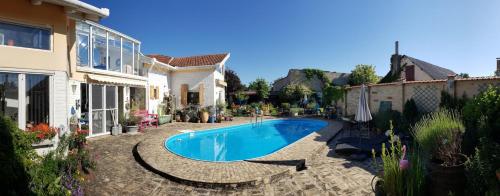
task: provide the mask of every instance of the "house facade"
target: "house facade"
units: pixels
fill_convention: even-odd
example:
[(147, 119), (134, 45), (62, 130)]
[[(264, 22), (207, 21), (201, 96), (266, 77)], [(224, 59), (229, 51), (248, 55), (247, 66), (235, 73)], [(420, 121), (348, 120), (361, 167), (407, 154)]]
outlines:
[(0, 8), (0, 114), (9, 117), (16, 122), (21, 129), (27, 129), (38, 124), (43, 123), (59, 128), (61, 134), (67, 131), (70, 112), (66, 108), (70, 104), (69, 95), (69, 83), (71, 76), (70, 68), (72, 63), (68, 59), (68, 55), (72, 49), (73, 44), (71, 28), (67, 25), (76, 18), (92, 21), (97, 21), (101, 18), (109, 15), (109, 10), (97, 8), (81, 2), (65, 0), (57, 1), (32, 1), (22, 0), (20, 1), (9, 1), (3, 2)]
[(58, 128), (64, 133), (69, 130), (70, 119), (78, 119), (78, 123), (88, 127), (90, 136), (109, 134), (113, 126), (117, 125), (120, 116), (126, 116), (131, 110), (147, 110), (151, 113), (157, 113), (164, 96), (173, 95), (178, 97), (178, 105), (182, 107), (190, 92), (196, 92), (204, 98), (198, 100), (203, 105), (215, 105), (219, 97), (224, 98), (223, 68), (229, 54), (225, 54), (221, 60), (219, 55), (199, 58), (180, 58), (170, 62), (163, 62), (159, 59), (146, 56), (141, 53), (141, 42), (134, 38), (99, 24), (99, 20), (109, 16), (109, 9), (99, 8), (80, 1), (68, 0), (21, 0), (4, 2), (0, 8), (0, 115), (8, 116), (18, 123), (19, 128), (26, 129), (40, 123), (45, 123)]
[(452, 76), (456, 75), (456, 73), (446, 68), (432, 64), (428, 62), (406, 55), (399, 55), (399, 44), (396, 40), (395, 47), (395, 53), (391, 57), (391, 63), (390, 70), (387, 74), (381, 81), (381, 83), (386, 83), (398, 81), (415, 81), (438, 80), (443, 80), (448, 78), (448, 76)]
[(170, 80), (168, 90), (175, 97), (177, 108), (181, 109), (191, 105), (199, 105), (200, 107), (215, 106), (219, 103), (225, 103), (225, 88), (227, 85), (224, 80), (225, 63), (229, 59), (230, 55), (229, 53), (225, 54), (216, 54), (195, 56), (183, 57), (172, 57), (164, 55), (153, 54), (148, 56), (167, 65), (173, 67), (169, 74)]

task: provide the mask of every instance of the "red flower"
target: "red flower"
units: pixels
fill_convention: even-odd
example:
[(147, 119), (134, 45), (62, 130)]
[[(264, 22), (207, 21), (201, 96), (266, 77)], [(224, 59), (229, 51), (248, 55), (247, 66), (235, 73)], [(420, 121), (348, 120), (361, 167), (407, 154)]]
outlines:
[(41, 123), (33, 127), (28, 130), (29, 131), (36, 134), (36, 137), (41, 140), (45, 139), (49, 139), (53, 138), (56, 134), (58, 130), (58, 129), (53, 127), (49, 127), (49, 125), (44, 123)]

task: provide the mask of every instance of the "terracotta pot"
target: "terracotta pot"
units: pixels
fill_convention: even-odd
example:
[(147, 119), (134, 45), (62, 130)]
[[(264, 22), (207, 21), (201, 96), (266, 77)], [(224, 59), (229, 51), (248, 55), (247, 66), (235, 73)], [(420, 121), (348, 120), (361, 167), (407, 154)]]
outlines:
[(208, 112), (200, 112), (200, 116), (201, 120), (202, 123), (206, 123), (208, 122), (209, 114)]
[(461, 196), (459, 195), (464, 195), (464, 189), (466, 184), (465, 169), (464, 165), (467, 159), (465, 155), (461, 154), (457, 154), (461, 160), (460, 164), (453, 166), (443, 166), (442, 163), (436, 160), (431, 161), (429, 165), (430, 177), (430, 185), (429, 189), (431, 194), (436, 196), (441, 195), (449, 195), (450, 191), (454, 195)]
[(15, 45), (15, 41), (13, 40), (8, 40), (7, 43), (8, 46), (14, 46)]

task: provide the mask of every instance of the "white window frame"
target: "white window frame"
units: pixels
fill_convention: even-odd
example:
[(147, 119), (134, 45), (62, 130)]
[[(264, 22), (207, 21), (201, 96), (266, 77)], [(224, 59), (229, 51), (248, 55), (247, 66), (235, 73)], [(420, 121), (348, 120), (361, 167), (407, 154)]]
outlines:
[(49, 30), (50, 34), (49, 43), (50, 44), (49, 49), (42, 49), (26, 47), (17, 46), (13, 46), (3, 45), (5, 43), (0, 44), (0, 47), (15, 48), (22, 49), (39, 51), (48, 52), (53, 52), (54, 50), (54, 32), (53, 28), (49, 25), (41, 25), (23, 22), (6, 19), (2, 19), (4, 18), (0, 19), (0, 23), (5, 23), (14, 25), (27, 27), (34, 28)]
[[(105, 135), (109, 135), (111, 132), (108, 130), (106, 130), (106, 125), (107, 117), (106, 112), (109, 110), (115, 110), (118, 118), (118, 86), (116, 85), (97, 84), (95, 83), (88, 83), (88, 87), (89, 89), (87, 93), (88, 93), (89, 105), (88, 111), (89, 115), (88, 119), (89, 125), (89, 135), (86, 137), (93, 137)], [(93, 89), (92, 89), (94, 85), (99, 85), (103, 87), (101, 91), (102, 95), (103, 95), (101, 99), (101, 100), (103, 104), (103, 109), (93, 109), (93, 108), (92, 104), (94, 100), (92, 95)], [(102, 111), (103, 113), (102, 123), (103, 127), (103, 132), (95, 134), (93, 134), (94, 130), (93, 129), (93, 112), (96, 111)], [(113, 108), (107, 109), (106, 102), (106, 95), (107, 97), (106, 89), (109, 85), (115, 88), (115, 107)], [(118, 121), (117, 119), (117, 123), (113, 125), (117, 125)]]

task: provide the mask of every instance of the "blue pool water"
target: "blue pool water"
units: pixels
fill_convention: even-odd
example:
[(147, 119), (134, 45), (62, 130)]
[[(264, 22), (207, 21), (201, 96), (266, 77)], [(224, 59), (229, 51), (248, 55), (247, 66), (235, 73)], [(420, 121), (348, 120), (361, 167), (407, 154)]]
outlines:
[(190, 133), (185, 133), (173, 136), (169, 138), (165, 141), (165, 147), (173, 153), (187, 158), (206, 161), (221, 162), (235, 161), (251, 159), (267, 155), (276, 151), (326, 126), (327, 122), (316, 120), (307, 120), (301, 119), (299, 120), (270, 120), (256, 126), (249, 124), (214, 129)]

